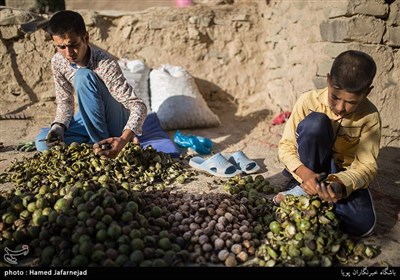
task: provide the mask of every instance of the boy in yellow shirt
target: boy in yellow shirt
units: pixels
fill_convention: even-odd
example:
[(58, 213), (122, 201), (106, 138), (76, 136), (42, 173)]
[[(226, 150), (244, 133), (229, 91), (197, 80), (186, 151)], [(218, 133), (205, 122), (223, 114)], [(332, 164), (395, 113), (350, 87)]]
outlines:
[[(274, 202), (278, 204), (286, 194), (301, 195), (318, 195), (321, 199), (335, 204), (335, 212), (340, 217), (343, 230), (353, 235), (364, 236), (371, 234), (376, 222), (376, 217), (372, 199), (368, 187), (377, 173), (377, 159), (379, 151), (381, 132), (381, 120), (377, 108), (366, 98), (373, 88), (372, 83), (376, 73), (376, 65), (372, 57), (361, 51), (350, 50), (342, 53), (335, 58), (330, 72), (327, 76), (327, 88), (319, 90), (313, 90), (305, 93), (298, 99), (286, 124), (282, 138), (279, 143), (279, 158), (285, 165), (284, 173), (291, 178), (288, 191), (280, 193), (274, 197)], [(327, 181), (322, 182), (325, 176)]]

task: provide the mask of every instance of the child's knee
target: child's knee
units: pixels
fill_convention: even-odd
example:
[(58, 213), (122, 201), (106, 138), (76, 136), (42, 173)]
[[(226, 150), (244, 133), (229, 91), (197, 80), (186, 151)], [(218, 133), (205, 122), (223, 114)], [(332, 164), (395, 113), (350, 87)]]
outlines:
[(322, 125), (329, 124), (330, 124), (330, 120), (328, 116), (326, 114), (318, 112), (313, 112), (306, 116), (305, 119), (306, 120), (313, 123), (320, 124), (324, 124)]
[(73, 82), (74, 84), (75, 89), (78, 89), (82, 87), (86, 87), (88, 83), (92, 81), (97, 78), (95, 74), (92, 70), (84, 68), (81, 68), (76, 71)]
[(310, 137), (314, 137), (318, 138), (321, 137), (325, 138), (326, 135), (331, 135), (332, 126), (329, 118), (326, 114), (317, 112), (312, 112), (301, 121), (297, 129), (297, 133), (300, 134), (305, 133)]

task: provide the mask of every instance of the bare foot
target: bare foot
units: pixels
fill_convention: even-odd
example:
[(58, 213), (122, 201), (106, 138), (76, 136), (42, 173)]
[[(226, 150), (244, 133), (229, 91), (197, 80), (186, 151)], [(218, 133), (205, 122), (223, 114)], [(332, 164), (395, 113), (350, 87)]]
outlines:
[(279, 193), (273, 197), (273, 203), (277, 206), (279, 206), (280, 202), (283, 200), (285, 195), (281, 193)]

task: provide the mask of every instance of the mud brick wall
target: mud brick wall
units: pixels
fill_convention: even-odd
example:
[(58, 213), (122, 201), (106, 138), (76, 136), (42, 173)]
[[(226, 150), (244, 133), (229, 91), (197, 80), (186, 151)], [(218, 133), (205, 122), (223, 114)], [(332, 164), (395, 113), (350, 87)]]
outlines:
[[(90, 35), (91, 42), (119, 58), (142, 59), (152, 68), (168, 63), (184, 67), (202, 83), (201, 90), (211, 108), (217, 108), (221, 102), (235, 102), (238, 106), (238, 114), (244, 115), (267, 108), (273, 115), (283, 110), (290, 110), (298, 96), (308, 89), (326, 86), (326, 76), (336, 55), (347, 49), (358, 49), (368, 53), (377, 61), (378, 71), (370, 98), (382, 112), (383, 126), (382, 146), (400, 147), (400, 88), (398, 83), (400, 75), (400, 0), (382, 0), (294, 1), (266, 0), (206, 1), (196, 0), (191, 7), (155, 7), (139, 11), (126, 10), (108, 11), (93, 4), (89, 10), (73, 6), (73, 2), (82, 4), (82, 1), (67, 1), (67, 9), (78, 9), (84, 16)], [(32, 18), (31, 14), (2, 9), (0, 15), (0, 113), (12, 112), (38, 102), (44, 102), (53, 98), (53, 85), (49, 61), (55, 50), (50, 39), (43, 30), (30, 34), (23, 34), (19, 28), (20, 24)]]

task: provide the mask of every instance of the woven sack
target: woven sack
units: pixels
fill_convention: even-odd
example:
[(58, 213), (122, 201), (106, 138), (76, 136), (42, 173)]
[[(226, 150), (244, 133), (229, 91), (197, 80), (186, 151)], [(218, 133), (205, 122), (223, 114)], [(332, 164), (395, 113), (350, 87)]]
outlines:
[(193, 77), (182, 67), (165, 64), (158, 68), (154, 69), (150, 72), (150, 87), (152, 111), (156, 112), (162, 127), (167, 130), (213, 127), (220, 125), (220, 121), (217, 115), (212, 112), (200, 92)]
[(134, 60), (120, 59), (118, 62), (121, 68), (122, 72), (125, 77), (127, 81), (135, 90), (136, 95), (143, 100), (147, 107), (149, 112), (151, 111), (150, 97), (149, 90), (149, 77), (150, 69), (143, 61), (139, 60)]

